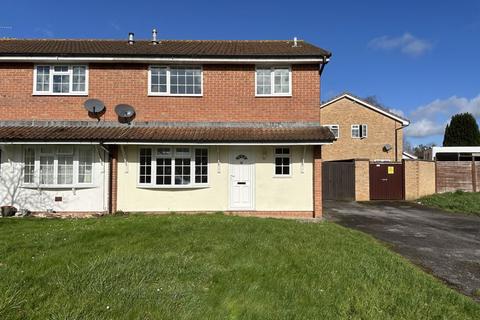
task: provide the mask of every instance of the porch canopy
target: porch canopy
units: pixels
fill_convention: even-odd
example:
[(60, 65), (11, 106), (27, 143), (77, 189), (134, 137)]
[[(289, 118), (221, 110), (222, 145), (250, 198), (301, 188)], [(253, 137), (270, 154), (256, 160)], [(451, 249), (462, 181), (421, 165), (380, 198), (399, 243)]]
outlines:
[(121, 144), (149, 144), (238, 145), (319, 145), (332, 143), (336, 138), (328, 128), (313, 122), (300, 123), (296, 122), (263, 122), (259, 123), (233, 122), (134, 122), (127, 124), (103, 120), (98, 121), (0, 121), (0, 144)]

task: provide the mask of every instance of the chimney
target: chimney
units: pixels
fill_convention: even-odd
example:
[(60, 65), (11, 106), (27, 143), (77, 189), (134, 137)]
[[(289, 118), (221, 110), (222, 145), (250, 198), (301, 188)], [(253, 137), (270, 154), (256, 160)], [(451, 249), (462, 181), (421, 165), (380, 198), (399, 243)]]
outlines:
[(134, 33), (130, 32), (128, 35), (128, 43), (129, 45), (133, 45), (135, 41), (134, 40)]
[(298, 47), (297, 38), (298, 37), (294, 37), (293, 42), (293, 47)]
[(151, 43), (154, 45), (158, 44), (159, 42), (157, 39), (157, 30), (154, 28), (152, 31), (152, 38)]

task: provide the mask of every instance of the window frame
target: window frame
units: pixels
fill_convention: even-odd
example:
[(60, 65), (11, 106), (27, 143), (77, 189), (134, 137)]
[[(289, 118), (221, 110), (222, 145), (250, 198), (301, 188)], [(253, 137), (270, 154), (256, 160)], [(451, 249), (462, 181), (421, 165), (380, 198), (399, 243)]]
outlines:
[[(293, 89), (292, 88), (292, 70), (291, 65), (286, 66), (286, 65), (281, 66), (281, 65), (270, 66), (258, 65), (255, 68), (255, 78), (254, 87), (255, 97), (291, 97)], [(288, 69), (289, 73), (289, 93), (274, 93), (275, 83), (275, 79), (274, 77), (275, 69)], [(270, 69), (270, 83), (271, 89), (270, 94), (259, 94), (257, 88), (258, 69)]]
[(339, 124), (325, 124), (327, 125), (323, 125), (329, 128), (332, 132), (333, 134), (332, 127), (337, 127), (337, 135), (336, 137), (334, 133), (334, 135), (336, 139), (340, 138), (340, 128)]
[[(47, 152), (42, 152), (41, 147), (43, 146), (30, 146), (22, 148), (22, 171), (25, 167), (26, 155), (26, 149), (33, 149), (33, 182), (25, 182), (25, 171), (23, 171), (21, 186), (26, 188), (55, 189), (88, 188), (96, 186), (95, 169), (95, 147), (91, 148), (92, 163), (91, 178), (91, 182), (85, 183), (79, 181), (79, 171), (80, 167), (79, 158), (80, 149), (84, 150), (88, 147), (83, 146), (63, 145), (44, 145), (51, 148), (55, 151)], [(58, 157), (67, 154), (59, 152), (59, 147), (71, 146), (73, 149), (72, 175), (72, 184), (58, 184)], [(41, 178), (40, 165), (40, 156), (53, 156), (53, 183), (44, 184), (40, 184)]]
[[(199, 65), (149, 65), (148, 72), (148, 85), (147, 92), (148, 96), (160, 96), (183, 97), (202, 97), (204, 91), (203, 84), (204, 86), (203, 75), (203, 66)], [(200, 94), (177, 93), (173, 94), (169, 92), (171, 92), (170, 76), (170, 72), (171, 68), (200, 69)], [(151, 89), (152, 81), (151, 83), (152, 77), (152, 68), (162, 68), (166, 69), (166, 86), (167, 92), (153, 92)]]
[[(136, 180), (137, 188), (168, 189), (182, 189), (205, 188), (210, 187), (210, 163), (209, 158), (210, 154), (210, 150), (208, 146), (194, 146), (172, 145), (167, 146), (162, 145), (160, 146), (139, 146), (137, 151), (138, 161), (138, 170)], [(190, 184), (175, 184), (175, 161), (177, 157), (177, 150), (182, 148), (185, 148), (189, 150), (190, 167)], [(195, 180), (196, 159), (195, 158), (196, 150), (201, 150), (204, 149), (207, 151), (207, 183), (196, 183)], [(151, 161), (150, 165), (151, 175), (150, 183), (140, 183), (140, 156), (142, 149), (151, 149)], [(171, 170), (170, 176), (171, 174), (170, 184), (156, 184), (157, 176), (157, 158), (167, 159), (171, 160), (170, 166)], [(157, 153), (158, 149), (169, 149), (169, 154), (165, 155)], [(186, 155), (178, 155), (178, 158), (186, 159)]]
[[(351, 127), (351, 137), (354, 139), (363, 139), (368, 138), (368, 124), (352, 124)], [(355, 126), (358, 131), (358, 136), (354, 136), (353, 133)], [(365, 130), (363, 129), (364, 127), (365, 129)]]
[[(277, 178), (291, 178), (292, 176), (292, 148), (288, 146), (275, 146), (273, 150), (273, 169), (274, 177)], [(276, 172), (277, 164), (276, 166), (276, 161), (277, 157), (288, 158), (289, 158), (289, 174), (277, 174)], [(288, 155), (284, 154), (277, 154), (277, 149), (288, 149), (289, 151)]]
[[(33, 86), (32, 95), (39, 96), (88, 96), (89, 88), (89, 64), (34, 64), (33, 81)], [(55, 74), (54, 69), (57, 66), (68, 66), (69, 84), (69, 92), (53, 92), (53, 78)], [(49, 67), (49, 91), (37, 91), (37, 67)], [(85, 91), (73, 91), (73, 71), (74, 67), (85, 67)], [(58, 72), (59, 75), (62, 72)]]

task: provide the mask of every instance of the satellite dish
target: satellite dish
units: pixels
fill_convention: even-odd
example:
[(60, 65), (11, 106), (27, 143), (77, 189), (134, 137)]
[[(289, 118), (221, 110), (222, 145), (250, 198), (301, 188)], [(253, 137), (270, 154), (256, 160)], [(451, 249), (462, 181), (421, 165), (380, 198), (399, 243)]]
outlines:
[(95, 115), (101, 114), (105, 109), (105, 105), (104, 104), (101, 100), (95, 99), (89, 99), (84, 102), (84, 106), (87, 111), (92, 114)]
[(389, 144), (385, 144), (383, 148), (385, 152), (387, 152), (391, 150), (392, 148), (393, 147)]
[(115, 107), (115, 113), (118, 115), (120, 122), (124, 123), (125, 122), (129, 122), (134, 118), (135, 114), (135, 109), (131, 106), (127, 104), (120, 104)]

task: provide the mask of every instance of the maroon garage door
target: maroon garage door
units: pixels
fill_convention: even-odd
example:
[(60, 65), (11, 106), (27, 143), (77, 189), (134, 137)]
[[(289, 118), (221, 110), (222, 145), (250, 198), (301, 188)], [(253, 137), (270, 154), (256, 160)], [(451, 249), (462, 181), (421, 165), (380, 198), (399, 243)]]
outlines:
[(404, 200), (404, 181), (403, 164), (399, 163), (372, 163), (370, 166), (370, 200)]

